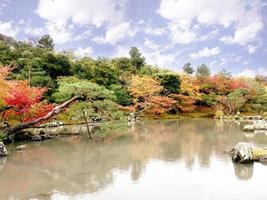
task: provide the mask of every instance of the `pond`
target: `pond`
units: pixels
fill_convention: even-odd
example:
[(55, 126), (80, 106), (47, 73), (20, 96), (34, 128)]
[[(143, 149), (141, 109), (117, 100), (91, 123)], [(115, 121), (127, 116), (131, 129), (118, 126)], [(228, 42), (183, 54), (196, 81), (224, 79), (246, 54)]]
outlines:
[(153, 120), (145, 121), (130, 128), (124, 133), (117, 133), (118, 137), (109, 138), (100, 142), (90, 141), (84, 136), (76, 136), (34, 143), (29, 143), (25, 151), (19, 152), (14, 149), (17, 144), (8, 146), (9, 157), (0, 159), (0, 199), (6, 200), (23, 199), (47, 199), (108, 200), (127, 200), (148, 199), (159, 200), (166, 199), (170, 200), (187, 199), (266, 199), (267, 193), (266, 187), (267, 183), (267, 167), (260, 163), (242, 165), (233, 164), (229, 155), (223, 152), (242, 140), (260, 146), (267, 146), (267, 135), (258, 135), (254, 137), (244, 135), (239, 124), (232, 122), (225, 122), (208, 119), (188, 119), (186, 120)]

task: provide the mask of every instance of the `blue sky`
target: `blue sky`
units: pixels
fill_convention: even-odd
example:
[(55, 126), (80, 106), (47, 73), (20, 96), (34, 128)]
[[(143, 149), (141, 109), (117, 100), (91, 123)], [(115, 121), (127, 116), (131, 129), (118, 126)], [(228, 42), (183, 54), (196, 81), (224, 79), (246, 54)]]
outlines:
[(134, 46), (138, 47), (147, 59), (147, 63), (180, 71), (185, 62), (190, 62), (194, 66), (205, 64), (209, 66), (214, 74), (224, 68), (236, 75), (242, 75), (253, 76), (257, 74), (267, 75), (267, 31), (266, 27), (267, 11), (267, 0), (157, 0), (29, 0), (0, 0), (0, 32), (20, 40), (29, 40), (36, 39), (45, 34), (50, 34), (55, 41), (57, 50), (72, 49), (77, 56), (108, 57), (127, 56), (130, 47)]

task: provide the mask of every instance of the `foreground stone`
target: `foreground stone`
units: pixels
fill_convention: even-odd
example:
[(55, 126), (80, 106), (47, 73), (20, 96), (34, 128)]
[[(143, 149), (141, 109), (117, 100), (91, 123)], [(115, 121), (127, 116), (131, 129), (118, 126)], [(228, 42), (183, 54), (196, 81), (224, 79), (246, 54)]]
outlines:
[(237, 163), (249, 163), (255, 161), (266, 161), (267, 157), (267, 148), (253, 148), (250, 144), (241, 142), (234, 146), (231, 152), (232, 156), (232, 160)]
[(7, 151), (4, 144), (1, 142), (0, 143), (0, 156), (6, 156), (7, 155)]

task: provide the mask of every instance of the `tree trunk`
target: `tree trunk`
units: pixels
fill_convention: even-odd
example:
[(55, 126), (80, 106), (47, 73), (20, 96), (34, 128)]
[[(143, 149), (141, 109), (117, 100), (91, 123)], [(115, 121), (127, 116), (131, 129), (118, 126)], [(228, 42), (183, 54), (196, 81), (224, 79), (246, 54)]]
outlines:
[(89, 139), (93, 139), (91, 132), (91, 128), (89, 126), (88, 119), (87, 121), (86, 115), (84, 110), (82, 110), (83, 115), (87, 129), (87, 131)]
[(27, 128), (30, 128), (47, 120), (61, 112), (71, 103), (76, 100), (80, 98), (80, 96), (75, 96), (60, 105), (57, 106), (53, 109), (47, 114), (44, 116), (34, 120), (33, 121), (25, 122), (12, 126), (3, 130), (4, 133), (8, 135), (11, 135), (16, 132)]

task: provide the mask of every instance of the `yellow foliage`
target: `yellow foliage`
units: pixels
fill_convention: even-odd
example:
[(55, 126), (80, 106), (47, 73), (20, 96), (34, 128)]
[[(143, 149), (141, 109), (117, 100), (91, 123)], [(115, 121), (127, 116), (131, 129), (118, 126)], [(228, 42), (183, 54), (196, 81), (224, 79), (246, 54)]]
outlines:
[(181, 77), (181, 81), (180, 90), (181, 94), (190, 96), (194, 97), (195, 100), (202, 98), (199, 96), (201, 96), (199, 92), (200, 87), (196, 83), (196, 82), (195, 78), (187, 74), (182, 74)]
[(156, 95), (160, 93), (160, 90), (161, 92), (163, 88), (158, 81), (150, 77), (146, 76), (138, 76), (136, 75), (132, 77), (129, 88), (130, 91), (132, 96), (137, 99), (137, 98), (144, 97), (142, 98), (153, 96), (151, 95)]

